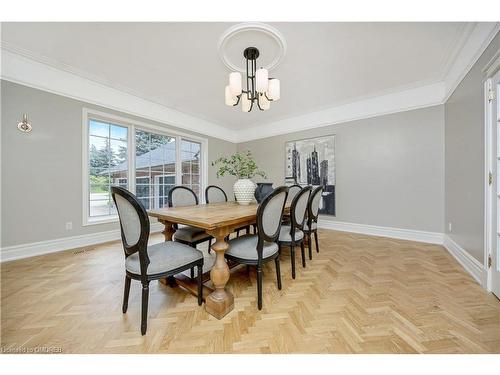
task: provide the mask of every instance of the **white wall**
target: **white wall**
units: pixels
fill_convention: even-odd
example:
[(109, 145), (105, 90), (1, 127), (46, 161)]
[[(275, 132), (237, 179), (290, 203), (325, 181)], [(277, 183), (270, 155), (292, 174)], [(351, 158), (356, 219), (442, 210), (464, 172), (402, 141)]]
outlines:
[[(2, 166), (2, 248), (16, 245), (108, 231), (120, 228), (117, 223), (82, 226), (82, 123), (82, 108), (86, 107), (160, 126), (168, 125), (150, 121), (57, 95), (1, 80), (1, 125)], [(229, 178), (218, 180), (215, 176), (215, 169), (209, 163), (221, 155), (235, 152), (236, 144), (211, 137), (207, 137), (208, 141), (208, 156), (209, 162), (208, 183), (221, 185), (231, 197), (233, 180)], [(23, 134), (16, 129), (23, 113), (27, 113), (33, 126), (33, 133)], [(69, 231), (65, 229), (65, 222), (73, 222), (73, 230)]]
[(274, 182), (276, 186), (284, 183), (284, 150), (286, 141), (308, 138), (331, 134), (336, 134), (336, 217), (324, 215), (322, 219), (370, 225), (442, 233), (444, 212), (444, 106), (435, 106), (427, 108), (409, 111), (298, 132), (238, 144), (238, 150), (251, 150), (256, 159), (257, 163), (268, 175), (268, 180)]
[[(445, 159), (446, 163), (445, 186), (445, 221), (446, 233), (460, 246), (482, 264), (484, 264), (484, 186), (485, 182), (484, 169), (484, 155), (485, 151), (484, 138), (484, 84), (486, 77), (482, 70), (487, 63), (500, 48), (500, 33), (493, 40), (456, 89), (445, 104), (445, 146), (446, 152)], [(449, 231), (448, 223), (452, 223), (452, 232)]]

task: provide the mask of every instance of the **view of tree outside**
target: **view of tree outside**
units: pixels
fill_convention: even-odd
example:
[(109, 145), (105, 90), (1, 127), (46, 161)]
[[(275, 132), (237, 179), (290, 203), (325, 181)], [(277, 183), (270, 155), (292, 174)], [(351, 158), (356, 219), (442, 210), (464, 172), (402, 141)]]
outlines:
[[(111, 179), (110, 169), (127, 161), (127, 144), (128, 128), (94, 120), (90, 120), (89, 125), (89, 153), (90, 191), (89, 210), (90, 216), (100, 216), (116, 213), (109, 188), (116, 182)], [(120, 180), (118, 185), (128, 187), (126, 180)]]

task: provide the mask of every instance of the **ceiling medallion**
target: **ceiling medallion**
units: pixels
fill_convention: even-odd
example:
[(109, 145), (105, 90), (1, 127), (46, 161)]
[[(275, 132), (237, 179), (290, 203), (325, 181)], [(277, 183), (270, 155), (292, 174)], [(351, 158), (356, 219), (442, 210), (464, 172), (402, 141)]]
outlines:
[(269, 25), (258, 22), (245, 22), (233, 26), (226, 30), (221, 36), (218, 42), (218, 51), (221, 59), (224, 64), (229, 70), (234, 71), (245, 72), (245, 67), (240, 57), (241, 49), (247, 46), (254, 46), (259, 49), (262, 54), (269, 58), (262, 66), (269, 70), (276, 68), (282, 61), (286, 53), (287, 46), (284, 36), (275, 28)]

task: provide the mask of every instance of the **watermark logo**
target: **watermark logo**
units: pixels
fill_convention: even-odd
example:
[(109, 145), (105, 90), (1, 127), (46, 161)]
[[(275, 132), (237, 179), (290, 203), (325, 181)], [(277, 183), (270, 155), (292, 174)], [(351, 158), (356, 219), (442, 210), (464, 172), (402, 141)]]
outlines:
[(62, 347), (56, 346), (36, 346), (32, 347), (18, 346), (0, 346), (0, 353), (5, 354), (58, 354), (63, 353)]

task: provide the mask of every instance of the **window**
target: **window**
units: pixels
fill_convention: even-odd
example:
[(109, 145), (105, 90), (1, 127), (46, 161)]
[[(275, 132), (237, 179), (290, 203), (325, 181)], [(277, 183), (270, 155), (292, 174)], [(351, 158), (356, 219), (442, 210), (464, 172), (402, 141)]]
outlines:
[[(88, 210), (90, 218), (101, 217), (116, 214), (116, 210), (110, 193), (110, 188), (113, 184), (128, 188), (127, 181), (128, 165), (127, 161), (128, 143), (128, 128), (95, 120), (89, 120), (89, 185)], [(120, 170), (120, 173), (115, 173), (116, 170)]]
[(200, 159), (201, 145), (200, 143), (182, 139), (181, 153), (182, 163), (182, 185), (191, 188), (195, 192), (198, 197), (200, 196)]
[[(143, 204), (146, 209), (153, 208), (161, 208), (167, 206), (168, 191), (175, 185), (176, 167), (176, 139), (173, 137), (153, 133), (141, 130), (136, 130), (135, 135), (135, 156), (136, 194), (138, 198)], [(167, 179), (168, 175), (172, 178)]]
[(201, 203), (204, 199), (201, 193), (206, 185), (205, 177), (206, 165), (206, 140), (185, 135), (162, 127), (158, 127), (99, 112), (84, 109), (84, 138), (86, 154), (84, 156), (84, 179), (86, 188), (84, 190), (84, 225), (117, 220), (117, 212), (111, 196), (111, 186), (120, 186), (134, 192), (146, 209), (162, 208), (168, 206), (168, 192), (176, 185), (184, 185), (194, 190)]

